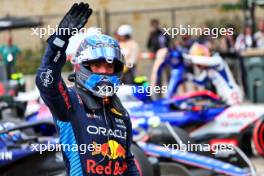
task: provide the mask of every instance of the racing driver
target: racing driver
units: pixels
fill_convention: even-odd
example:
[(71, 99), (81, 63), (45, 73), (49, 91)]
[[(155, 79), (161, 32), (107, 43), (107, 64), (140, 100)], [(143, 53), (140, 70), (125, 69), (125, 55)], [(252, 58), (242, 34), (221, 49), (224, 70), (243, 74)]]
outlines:
[(95, 175), (140, 175), (133, 156), (130, 149), (132, 138), (132, 128), (130, 119), (126, 110), (124, 109), (114, 91), (120, 83), (120, 78), (125, 62), (118, 43), (112, 38), (101, 33), (89, 35), (80, 43), (76, 53), (75, 58), (78, 62), (74, 63), (75, 75), (75, 85), (67, 88), (61, 76), (61, 70), (66, 61), (66, 50), (69, 40), (74, 30), (83, 28), (92, 13), (92, 10), (87, 3), (75, 3), (61, 21), (56, 32), (51, 36), (47, 40), (48, 45), (40, 67), (37, 72), (36, 82), (42, 98), (49, 108), (52, 113), (60, 138), (60, 143), (65, 144), (79, 146), (83, 144), (89, 145), (86, 152), (82, 153), (78, 150), (63, 150), (63, 156), (68, 175), (72, 176)]

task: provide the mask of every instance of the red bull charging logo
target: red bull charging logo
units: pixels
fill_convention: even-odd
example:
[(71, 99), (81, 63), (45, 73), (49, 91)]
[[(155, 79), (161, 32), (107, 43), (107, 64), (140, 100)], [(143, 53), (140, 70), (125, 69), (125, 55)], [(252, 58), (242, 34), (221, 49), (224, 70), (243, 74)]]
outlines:
[[(110, 161), (105, 165), (98, 164), (93, 160), (87, 160), (87, 172), (90, 173), (97, 174), (114, 175), (118, 175), (122, 174), (126, 171), (127, 167), (126, 161), (121, 163), (117, 161)], [(106, 143), (102, 143), (104, 144), (98, 145), (95, 141), (93, 144), (95, 147), (95, 151), (92, 152), (92, 155), (102, 155), (103, 157), (107, 157), (112, 160), (117, 160), (115, 159), (121, 158), (125, 159), (126, 155), (125, 156), (126, 151), (122, 145), (117, 142), (113, 140), (110, 140)]]
[(124, 159), (125, 159), (125, 152), (126, 152), (122, 145), (117, 142), (114, 140), (110, 140), (106, 143), (102, 144), (98, 146), (95, 141), (93, 144), (95, 147), (95, 151), (91, 153), (93, 154), (91, 155), (96, 155), (100, 154), (105, 157), (109, 157), (109, 159), (113, 159), (114, 160), (120, 157)]

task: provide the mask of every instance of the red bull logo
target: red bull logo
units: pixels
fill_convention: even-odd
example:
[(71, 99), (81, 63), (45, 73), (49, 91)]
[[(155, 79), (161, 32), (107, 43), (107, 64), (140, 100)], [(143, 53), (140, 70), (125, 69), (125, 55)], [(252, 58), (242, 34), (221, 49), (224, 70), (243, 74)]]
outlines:
[(96, 150), (92, 152), (92, 155), (102, 155), (103, 157), (107, 157), (112, 160), (107, 163), (106, 165), (99, 164), (97, 163), (93, 160), (87, 160), (87, 173), (99, 174), (104, 175), (121, 175), (126, 171), (127, 167), (126, 161), (121, 163), (117, 161), (111, 161), (116, 159), (121, 158), (125, 159), (126, 155), (125, 156), (126, 151), (123, 146), (114, 140), (110, 140), (106, 143), (102, 143), (104, 144), (99, 145), (95, 142), (93, 142), (93, 145), (95, 149)]
[(127, 168), (127, 166), (126, 162), (122, 162), (122, 164), (121, 164), (118, 162), (109, 161), (107, 165), (104, 165), (98, 164), (93, 160), (87, 160), (87, 173), (97, 174), (104, 175), (123, 175)]
[(111, 129), (107, 129), (103, 127), (94, 126), (92, 125), (88, 125), (87, 128), (88, 135), (89, 134), (97, 135), (112, 136), (116, 138), (126, 139), (127, 137), (126, 131), (124, 130), (117, 129), (113, 130)]
[(113, 159), (114, 160), (118, 158), (122, 158), (125, 159), (125, 155), (126, 151), (123, 146), (114, 140), (109, 140), (108, 142), (100, 145), (96, 145), (98, 144), (95, 142), (93, 144), (95, 147), (95, 151), (92, 152), (92, 155), (96, 155), (100, 154), (104, 157), (106, 157), (106, 155), (109, 159)]

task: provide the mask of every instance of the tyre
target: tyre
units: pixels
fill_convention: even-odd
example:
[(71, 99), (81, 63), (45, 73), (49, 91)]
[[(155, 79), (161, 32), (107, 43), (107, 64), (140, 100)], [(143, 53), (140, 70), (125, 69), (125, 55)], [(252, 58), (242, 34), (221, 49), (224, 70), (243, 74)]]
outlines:
[(182, 165), (177, 163), (165, 162), (161, 162), (160, 165), (162, 175), (166, 175), (183, 176), (191, 176), (193, 175), (186, 167)]
[(16, 113), (18, 117), (23, 118), (25, 114), (27, 103), (28, 102), (17, 102), (16, 105)]
[(153, 167), (150, 163), (148, 159), (144, 153), (139, 147), (134, 144), (131, 145), (131, 150), (134, 155), (135, 161), (138, 168), (141, 176), (154, 176), (154, 172)]
[(254, 126), (252, 138), (253, 144), (257, 154), (260, 154), (258, 155), (264, 156), (264, 119), (262, 119), (258, 120), (255, 124), (255, 128)]
[[(177, 127), (173, 127), (171, 126), (172, 131), (173, 129), (173, 135), (172, 133), (168, 128), (169, 127), (165, 124), (161, 124), (160, 126), (151, 128), (149, 129), (148, 134), (150, 135), (150, 139), (149, 142), (161, 145), (166, 144), (179, 144), (180, 142), (183, 144), (194, 143), (193, 139), (190, 137), (189, 136), (187, 132), (186, 132), (182, 129)], [(176, 138), (174, 135), (174, 134), (176, 134)], [(180, 140), (177, 140), (178, 139)]]

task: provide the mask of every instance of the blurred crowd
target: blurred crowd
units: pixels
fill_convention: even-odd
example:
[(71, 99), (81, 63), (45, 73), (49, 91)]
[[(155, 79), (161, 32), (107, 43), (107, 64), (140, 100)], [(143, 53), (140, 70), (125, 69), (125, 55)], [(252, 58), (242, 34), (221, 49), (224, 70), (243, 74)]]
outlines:
[[(175, 39), (172, 39), (169, 35), (164, 35), (165, 33), (162, 27), (161, 27), (158, 19), (152, 19), (150, 23), (150, 31), (149, 36), (147, 40), (146, 46), (150, 52), (155, 54), (159, 49), (169, 47), (173, 45), (175, 47), (181, 47), (182, 50), (189, 50), (193, 43), (196, 42), (203, 43), (209, 46), (210, 49), (218, 52), (224, 55), (231, 55), (235, 53), (238, 53), (252, 47), (260, 48), (264, 48), (264, 20), (258, 20), (258, 30), (254, 34), (250, 25), (245, 25), (241, 31), (238, 35), (224, 35), (219, 38), (214, 38), (208, 35), (195, 36), (187, 35), (179, 36)], [(116, 39), (120, 42), (126, 56), (127, 62), (134, 64), (137, 62), (138, 57), (140, 57), (139, 45), (133, 38), (133, 30), (132, 26), (126, 24), (121, 26), (116, 30), (115, 35)], [(235, 28), (231, 25), (227, 25), (227, 28)]]
[[(222, 56), (234, 57), (240, 52), (253, 47), (264, 48), (264, 20), (259, 20), (257, 27), (257, 32), (253, 33), (251, 26), (247, 25), (244, 26), (240, 34), (236, 35), (223, 35), (218, 38), (214, 38), (208, 35), (193, 36), (189, 35), (183, 35), (173, 38), (165, 33), (158, 19), (152, 19), (150, 22), (150, 31), (147, 39), (146, 40), (146, 47), (148, 50), (148, 54), (147, 54), (141, 50), (137, 41), (133, 37), (133, 27), (127, 24), (124, 24), (118, 27), (114, 34), (115, 38), (119, 41), (121, 47), (127, 63), (124, 73), (123, 82), (130, 84), (133, 83), (134, 78), (136, 74), (136, 66), (142, 57), (155, 58), (157, 51), (163, 48), (168, 48), (172, 47), (177, 48), (184, 52), (188, 52), (191, 46), (196, 42), (204, 44), (209, 47), (209, 50), (219, 52)], [(20, 56), (21, 50), (18, 46), (13, 43), (12, 35), (8, 34), (6, 41), (6, 43), (0, 45), (0, 55), (1, 63), (5, 68), (7, 77), (10, 78), (10, 76), (14, 71), (16, 61)], [(235, 28), (231, 25), (227, 25), (226, 28)]]

